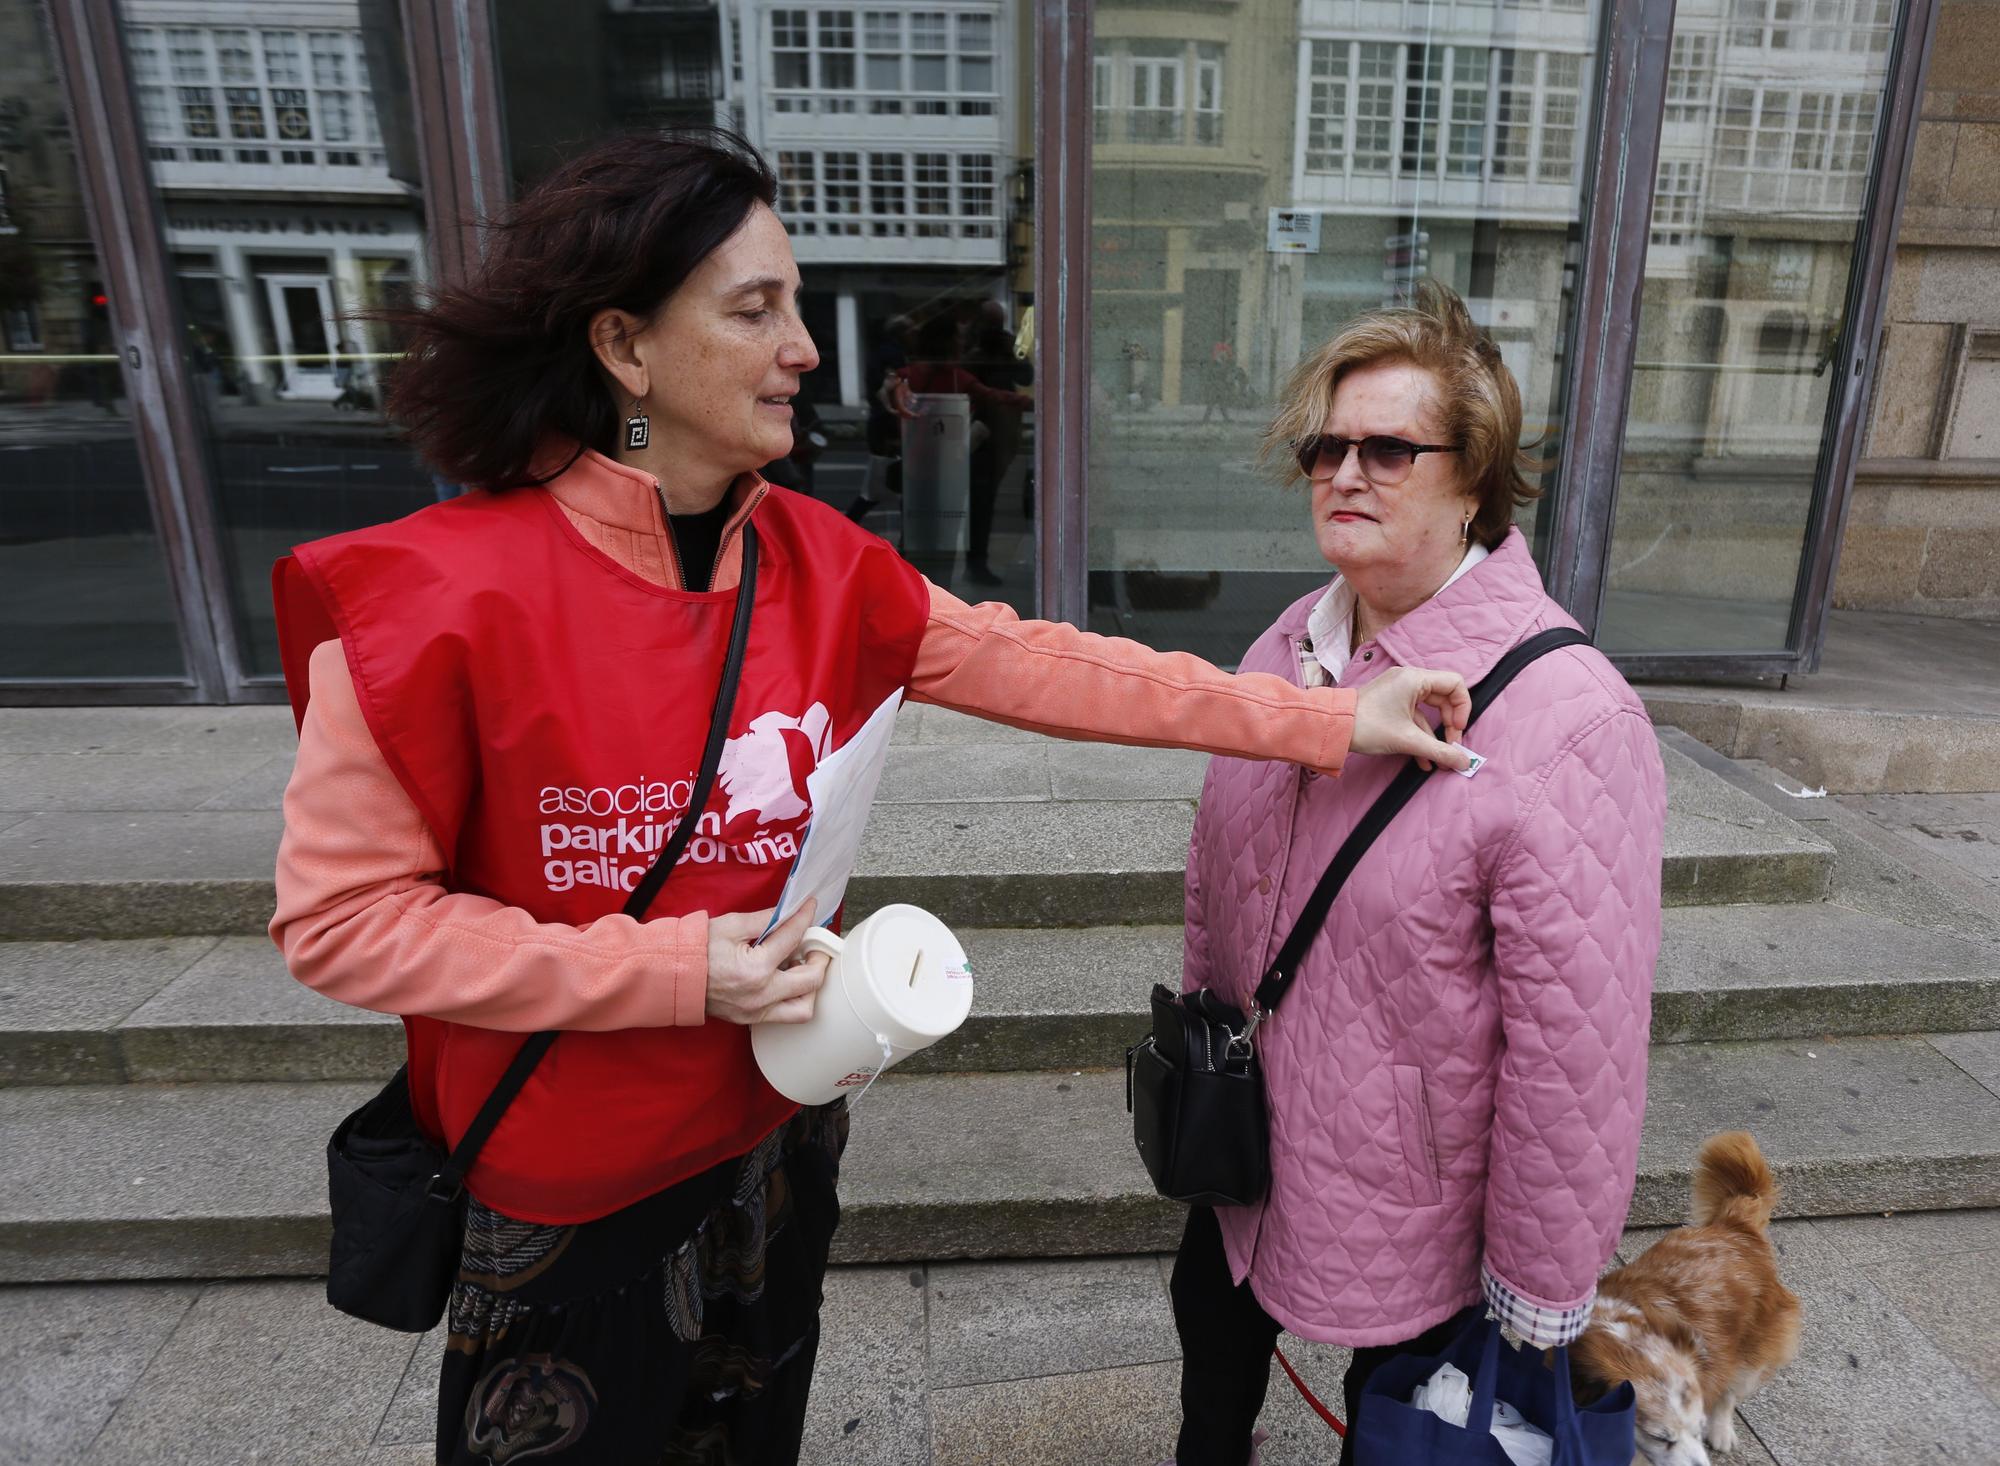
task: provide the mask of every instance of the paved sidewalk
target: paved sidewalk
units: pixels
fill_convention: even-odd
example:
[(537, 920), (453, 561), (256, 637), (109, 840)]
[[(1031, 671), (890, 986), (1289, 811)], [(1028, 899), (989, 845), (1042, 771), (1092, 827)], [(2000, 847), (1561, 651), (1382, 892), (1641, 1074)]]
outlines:
[[(232, 1466), (242, 1463), (414, 1466), (429, 1461), (438, 1337), (415, 1340), (351, 1321), (325, 1307), (318, 1281), (265, 1283), (108, 1284), (0, 1289), (0, 1373), (13, 1383), (9, 1410), (0, 1413), (0, 1458), (14, 1466)], [(1002, 1466), (1019, 1463), (1149, 1466), (1170, 1451), (1177, 1418), (1178, 1353), (1165, 1286), (1168, 1258), (837, 1269), (829, 1279), (824, 1338), (810, 1416), (804, 1466)], [(1726, 1466), (1891, 1466), (1919, 1462), (1990, 1465), (2000, 1449), (2000, 1211), (1783, 1222), (1775, 1228), (1784, 1276), (1806, 1304), (1802, 1357), (1742, 1410), (1742, 1444)], [(1327, 1466), (1335, 1455), (1332, 1438), (1273, 1368), (1265, 1466)], [(1293, 1342), (1287, 1349), (1321, 1397), (1337, 1400), (1343, 1351)], [(1626, 1247), (1635, 1252), (1657, 1233), (1632, 1233)]]

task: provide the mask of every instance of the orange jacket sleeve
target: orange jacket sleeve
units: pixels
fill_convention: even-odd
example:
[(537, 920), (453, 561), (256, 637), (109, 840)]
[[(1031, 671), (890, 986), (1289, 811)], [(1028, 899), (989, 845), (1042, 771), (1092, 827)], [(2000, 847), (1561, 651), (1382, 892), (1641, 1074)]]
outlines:
[(933, 584), (931, 616), (910, 683), (910, 698), (1056, 737), (1141, 746), (1176, 747), (1243, 757), (1291, 761), (1328, 773), (1339, 772), (1351, 739), (1355, 693), (1341, 689), (1302, 689), (1273, 674), (1230, 675), (1192, 654), (1160, 652), (1133, 641), (1091, 634), (1064, 623), (1022, 620), (1004, 603), (967, 604)]
[(276, 868), (277, 908), (269, 928), (296, 979), (352, 1006), (404, 1015), (425, 1015), (502, 1031), (597, 1030), (701, 1024), (706, 1002), (707, 915), (637, 921), (618, 913), (581, 927), (538, 922), (527, 912), (478, 895), (450, 892), (441, 882), (443, 854), (366, 728), (340, 644), (323, 642), (310, 657), (311, 699), (301, 724), (298, 758), (284, 798), (285, 827)]

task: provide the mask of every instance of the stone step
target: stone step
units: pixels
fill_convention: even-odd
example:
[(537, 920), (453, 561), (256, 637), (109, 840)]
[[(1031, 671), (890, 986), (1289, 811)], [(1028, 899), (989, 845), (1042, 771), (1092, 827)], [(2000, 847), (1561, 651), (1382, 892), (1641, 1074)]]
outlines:
[[(914, 901), (961, 927), (1073, 927), (1174, 922), (1181, 917), (1183, 869), (1194, 810), (1185, 756), (1157, 763), (1172, 773), (1154, 783), (1176, 797), (1134, 798), (1127, 750), (1076, 744), (1055, 750), (1035, 744), (903, 746), (897, 793), (876, 805), (848, 897), (852, 916), (892, 901)], [(0, 823), (0, 938), (20, 940), (252, 933), (263, 929), (274, 903), (271, 879), (281, 820), (275, 810), (43, 811)], [(1835, 857), (1826, 841), (1673, 747), (1662, 744), (1671, 791), (1663, 879), (1666, 902), (1678, 905), (1817, 901), (1828, 891)], [(930, 760), (1021, 758), (1025, 749), (1062, 765), (1023, 773), (1023, 796), (1009, 799), (997, 785), (960, 798), (938, 798)]]
[(1837, 611), (1833, 615), (1821, 669), (1780, 687), (1650, 684), (1638, 687), (1655, 722), (1684, 729), (1729, 758), (1761, 760), (1810, 786), (1835, 794), (2000, 792), (2000, 688), (1992, 673), (2000, 658), (2000, 625), (1967, 619)]
[[(7, 1157), (8, 1184), (0, 1195), (0, 1282), (312, 1274), (323, 1270), (326, 1240), (324, 1141), (337, 1120), (373, 1092), (373, 1084), (38, 1086), (0, 1091), (0, 1153)], [(1656, 1047), (1632, 1225), (1670, 1223), (1684, 1215), (1688, 1168), (1701, 1138), (1742, 1125), (1755, 1130), (1785, 1189), (1785, 1215), (1822, 1215), (2000, 1205), (2000, 1032), (1937, 1038), (1871, 1038)], [(835, 1249), (839, 1261), (1113, 1254), (1171, 1250), (1182, 1211), (1152, 1194), (1132, 1148), (1120, 1070), (889, 1077), (857, 1105), (843, 1183), (844, 1221)]]
[[(275, 948), (260, 937), (0, 944), (0, 1085), (144, 1082), (289, 1082), (381, 1078), (400, 1062), (403, 1030), (395, 1019), (333, 1003), (290, 979)], [(1660, 1043), (1902, 1033), (1949, 1033), (2000, 1027), (2000, 948), (1828, 903), (1811, 906), (1686, 907), (1668, 910), (1654, 996), (1653, 1038)], [(961, 1031), (905, 1063), (905, 1072), (1008, 1071), (1112, 1066), (1147, 1024), (1146, 999), (1153, 982), (1177, 983), (1182, 959), (1179, 926), (976, 930), (966, 932), (978, 980), (973, 1014)]]

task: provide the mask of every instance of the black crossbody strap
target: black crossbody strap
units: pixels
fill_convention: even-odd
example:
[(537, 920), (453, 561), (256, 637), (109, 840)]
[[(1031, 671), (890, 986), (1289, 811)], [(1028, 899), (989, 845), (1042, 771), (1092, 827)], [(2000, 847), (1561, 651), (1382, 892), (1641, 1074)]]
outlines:
[[(757, 581), (758, 541), (754, 526), (745, 524), (739, 587), (726, 657), (715, 700), (701, 765), (685, 812), (670, 841), (623, 905), (624, 914), (640, 921), (693, 838), (717, 774), (721, 752), (726, 741), (747, 646)], [(521, 1047), (432, 1184), (433, 1189), (455, 1194), (494, 1129), (556, 1038), (557, 1030), (535, 1032)]]
[[(1293, 929), (1261, 981), (1255, 995), (1255, 1003), (1268, 1017), (1290, 988), (1302, 960), (1319, 931), (1343, 885), (1370, 846), (1431, 776), (1412, 760), (1370, 807), (1343, 843), (1307, 901)], [(1513, 648), (1472, 688), (1469, 727), (1523, 668), (1547, 653), (1567, 646), (1591, 644), (1586, 634), (1570, 628), (1557, 628), (1536, 634)]]

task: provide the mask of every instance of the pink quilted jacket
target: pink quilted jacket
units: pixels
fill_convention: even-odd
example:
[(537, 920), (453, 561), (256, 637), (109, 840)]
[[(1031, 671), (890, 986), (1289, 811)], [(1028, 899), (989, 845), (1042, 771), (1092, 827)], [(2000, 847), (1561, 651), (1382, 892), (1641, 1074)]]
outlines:
[[(1522, 672), (1465, 739), (1489, 761), (1471, 780), (1440, 771), (1382, 835), (1348, 881), (1281, 1008), (1257, 1035), (1272, 1113), (1272, 1187), (1261, 1205), (1218, 1209), (1230, 1264), (1274, 1318), (1299, 1336), (1356, 1347), (1407, 1340), (1481, 1297), (1481, 1267), (1520, 1298), (1558, 1310), (1583, 1304), (1616, 1244), (1631, 1200), (1645, 1095), (1651, 987), (1659, 941), (1665, 783), (1654, 734), (1641, 701), (1594, 648), (1555, 651)], [(1394, 761), (1354, 755), (1336, 780), (1277, 763), (1215, 757), (1206, 778), (1187, 871), (1184, 988), (1209, 987), (1243, 1005), (1344, 837), (1394, 774)], [(1514, 531), (1490, 557), (1353, 655), (1342, 683), (1359, 686), (1392, 664), (1454, 669), (1472, 682), (1534, 631), (1575, 624), (1546, 596), (1524, 540)], [(1317, 592), (1292, 605), (1246, 654), (1241, 668), (1299, 678), (1299, 645)]]

